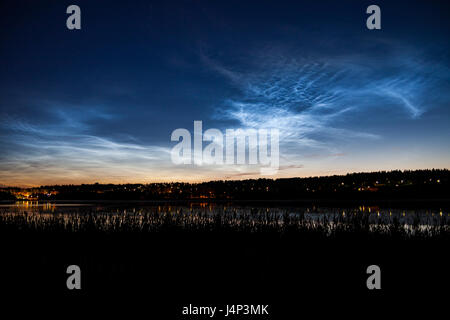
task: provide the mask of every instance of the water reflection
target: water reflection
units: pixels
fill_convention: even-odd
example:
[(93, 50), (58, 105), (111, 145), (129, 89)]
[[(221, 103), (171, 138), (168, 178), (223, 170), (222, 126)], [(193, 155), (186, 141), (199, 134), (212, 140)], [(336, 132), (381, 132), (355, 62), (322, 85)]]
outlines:
[(224, 228), (247, 231), (282, 230), (288, 228), (302, 230), (322, 228), (330, 232), (337, 230), (351, 230), (368, 231), (400, 229), (409, 233), (428, 231), (448, 232), (449, 226), (450, 214), (441, 210), (423, 210), (387, 209), (374, 206), (359, 206), (346, 208), (320, 207), (316, 206), (294, 207), (252, 207), (229, 204), (199, 203), (192, 203), (185, 205), (161, 204), (125, 204), (103, 203), (99, 204), (79, 203), (59, 203), (20, 201), (13, 204), (0, 204), (0, 219), (1, 227), (8, 226), (12, 228), (19, 226), (38, 230), (55, 229), (67, 231), (83, 231), (87, 230), (114, 231), (151, 231), (171, 227), (198, 230)]

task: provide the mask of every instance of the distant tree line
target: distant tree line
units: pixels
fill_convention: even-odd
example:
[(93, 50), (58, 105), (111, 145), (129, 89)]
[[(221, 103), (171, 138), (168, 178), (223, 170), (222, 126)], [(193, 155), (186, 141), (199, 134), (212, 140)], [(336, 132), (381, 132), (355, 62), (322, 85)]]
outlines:
[[(432, 170), (398, 171), (385, 171), (366, 173), (358, 173), (320, 177), (273, 179), (256, 179), (228, 181), (221, 180), (199, 183), (177, 183), (127, 184), (93, 184), (42, 186), (38, 188), (28, 189), (33, 198), (52, 200), (189, 200), (193, 199), (238, 200), (292, 200), (315, 199), (406, 199), (410, 198), (427, 199), (448, 199), (450, 188), (450, 171), (446, 169), (430, 169)], [(3, 188), (0, 194), (1, 200), (11, 200), (19, 192), (17, 188)]]
[(16, 200), (16, 197), (11, 192), (5, 191), (0, 191), (0, 200)]

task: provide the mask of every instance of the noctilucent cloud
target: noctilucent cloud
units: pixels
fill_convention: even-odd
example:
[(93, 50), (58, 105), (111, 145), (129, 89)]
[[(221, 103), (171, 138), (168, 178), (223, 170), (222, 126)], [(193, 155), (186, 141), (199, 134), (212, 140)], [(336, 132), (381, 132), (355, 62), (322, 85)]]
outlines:
[(0, 185), (26, 186), (75, 183), (115, 183), (260, 178), (260, 167), (252, 165), (174, 165), (170, 159), (170, 151), (176, 143), (170, 141), (171, 132), (180, 127), (193, 132), (194, 119), (203, 121), (203, 129), (278, 128), (280, 133), (280, 167), (278, 173), (270, 178), (338, 174), (363, 171), (450, 167), (450, 54), (449, 50), (450, 8), (446, 1), (377, 1), (381, 11), (381, 30), (368, 30), (366, 9), (373, 2), (319, 1), (157, 1), (98, 2), (76, 1), (81, 10), (81, 30), (67, 30), (66, 25), (68, 1), (3, 1), (0, 7), (1, 50), (0, 97)]

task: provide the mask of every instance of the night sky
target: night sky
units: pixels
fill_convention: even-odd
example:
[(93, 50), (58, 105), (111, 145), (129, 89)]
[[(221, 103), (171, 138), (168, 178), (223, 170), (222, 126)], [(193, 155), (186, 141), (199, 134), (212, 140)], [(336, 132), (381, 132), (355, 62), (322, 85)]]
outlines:
[[(194, 120), (203, 120), (203, 128), (276, 128), (280, 130), (280, 171), (271, 178), (337, 174), (364, 171), (450, 167), (450, 6), (448, 1), (160, 1), (15, 1), (1, 2), (0, 36), (0, 185), (31, 185), (106, 182), (200, 181), (216, 179), (261, 178), (258, 166), (245, 165), (199, 166), (172, 164), (169, 151), (177, 143), (169, 141), (172, 131), (183, 127), (192, 132)], [(373, 3), (381, 7), (381, 30), (368, 30), (366, 8)], [(71, 3), (81, 7), (81, 30), (68, 30), (66, 9)]]

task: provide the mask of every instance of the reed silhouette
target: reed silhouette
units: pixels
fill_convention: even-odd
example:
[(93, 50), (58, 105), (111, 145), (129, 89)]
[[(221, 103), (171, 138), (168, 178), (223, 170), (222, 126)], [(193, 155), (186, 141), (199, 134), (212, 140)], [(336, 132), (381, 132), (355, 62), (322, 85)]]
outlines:
[(199, 208), (183, 206), (151, 206), (127, 208), (128, 207), (89, 207), (59, 208), (50, 212), (43, 210), (26, 210), (14, 208), (0, 208), (0, 232), (77, 232), (88, 233), (103, 232), (107, 233), (120, 232), (130, 233), (161, 232), (195, 232), (270, 233), (307, 235), (316, 234), (328, 237), (334, 237), (349, 233), (356, 236), (371, 235), (405, 237), (443, 237), (448, 236), (450, 228), (449, 224), (450, 218), (448, 213), (439, 212), (372, 209), (369, 207), (341, 208), (268, 208), (227, 206), (219, 206)]

